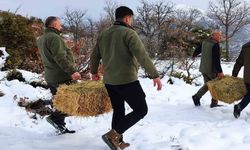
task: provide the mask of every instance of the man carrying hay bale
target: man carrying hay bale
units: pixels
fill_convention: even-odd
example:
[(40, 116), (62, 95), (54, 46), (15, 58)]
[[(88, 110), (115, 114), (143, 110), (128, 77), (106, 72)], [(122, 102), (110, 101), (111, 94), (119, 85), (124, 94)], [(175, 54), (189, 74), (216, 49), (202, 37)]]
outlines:
[[(74, 62), (73, 55), (70, 49), (66, 45), (64, 41), (60, 36), (62, 28), (59, 18), (51, 16), (46, 19), (45, 24), (46, 28), (43, 35), (39, 38), (38, 42), (38, 46), (41, 56), (45, 70), (45, 79), (53, 95), (55, 95), (57, 91), (58, 86), (61, 84), (68, 84), (73, 80), (77, 80), (81, 78), (80, 74), (75, 70), (74, 66)], [(52, 125), (61, 133), (74, 133), (75, 131), (68, 130), (65, 126), (65, 118), (67, 115), (57, 110), (45, 119)]]
[[(132, 24), (133, 11), (130, 8), (123, 6), (117, 8), (115, 12), (116, 20), (113, 26), (102, 33), (98, 38), (97, 43), (91, 55), (90, 62), (90, 68), (92, 75), (92, 80), (98, 80), (101, 78), (98, 74), (98, 66), (101, 59), (102, 59), (103, 69), (103, 81), (110, 97), (113, 110), (112, 125), (112, 129), (101, 137), (107, 145), (113, 150), (119, 149), (123, 149), (129, 146), (129, 143), (124, 143), (122, 134), (146, 115), (148, 110), (145, 98), (145, 94), (138, 80), (137, 74), (138, 72), (138, 62), (142, 66), (153, 80), (154, 86), (157, 85), (157, 90), (161, 90), (162, 84), (156, 69), (145, 50), (143, 44), (134, 30)], [(125, 101), (133, 110), (130, 114), (125, 115)]]
[[(222, 71), (220, 60), (220, 50), (219, 41), (220, 43), (222, 39), (222, 35), (220, 31), (214, 31), (211, 33), (211, 37), (201, 43), (203, 44), (195, 50), (193, 56), (194, 57), (198, 56), (201, 52), (201, 58), (200, 67), (199, 69), (203, 76), (204, 80), (204, 84), (195, 95), (192, 96), (193, 101), (195, 106), (200, 106), (200, 100), (201, 98), (208, 90), (207, 82), (216, 78), (217, 77), (222, 78), (224, 75)], [(222, 105), (218, 105), (218, 100), (212, 98), (210, 106), (211, 108), (219, 106), (221, 106)]]
[(241, 50), (240, 54), (237, 59), (233, 69), (232, 74), (235, 77), (237, 77), (240, 70), (243, 65), (244, 67), (244, 81), (246, 86), (247, 92), (247, 93), (239, 104), (235, 105), (234, 108), (233, 114), (235, 118), (239, 118), (240, 116), (241, 111), (249, 104), (250, 100), (250, 66), (250, 42), (249, 42), (242, 46), (242, 50)]

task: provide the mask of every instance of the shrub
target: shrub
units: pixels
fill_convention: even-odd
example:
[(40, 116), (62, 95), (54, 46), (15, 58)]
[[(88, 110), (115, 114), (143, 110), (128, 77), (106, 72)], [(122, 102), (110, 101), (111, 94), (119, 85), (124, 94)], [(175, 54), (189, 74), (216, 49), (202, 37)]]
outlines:
[(192, 84), (192, 83), (195, 78), (189, 77), (181, 72), (173, 72), (172, 75), (172, 77), (179, 78), (177, 79), (182, 79), (188, 84)]
[(2, 69), (5, 70), (9, 69), (18, 68), (22, 69), (24, 68), (29, 70), (30, 69), (36, 68), (35, 64), (33, 63), (32, 67), (27, 68), (24, 62), (28, 60), (33, 61), (38, 61), (39, 57), (36, 51), (37, 48), (36, 43), (36, 39), (35, 35), (31, 29), (31, 25), (33, 21), (20, 15), (18, 15), (8, 12), (3, 11), (1, 12), (0, 10), (0, 45), (4, 47), (6, 47), (6, 51), (10, 54), (6, 61), (5, 67)]

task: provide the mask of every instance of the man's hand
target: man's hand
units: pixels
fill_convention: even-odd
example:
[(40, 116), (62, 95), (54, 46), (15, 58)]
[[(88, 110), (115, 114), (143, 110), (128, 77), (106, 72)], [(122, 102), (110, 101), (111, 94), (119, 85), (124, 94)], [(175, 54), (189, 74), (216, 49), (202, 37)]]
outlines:
[(97, 74), (92, 74), (92, 78), (91, 76), (92, 80), (97, 81), (101, 79), (101, 77)]
[(162, 84), (160, 78), (159, 77), (154, 79), (153, 80), (154, 86), (158, 85), (157, 86), (157, 89), (158, 91), (162, 89)]
[(222, 73), (218, 73), (217, 76), (220, 80), (221, 79), (224, 77), (224, 74)]
[(81, 76), (79, 72), (76, 72), (71, 75), (71, 76), (73, 80), (80, 80), (81, 78)]

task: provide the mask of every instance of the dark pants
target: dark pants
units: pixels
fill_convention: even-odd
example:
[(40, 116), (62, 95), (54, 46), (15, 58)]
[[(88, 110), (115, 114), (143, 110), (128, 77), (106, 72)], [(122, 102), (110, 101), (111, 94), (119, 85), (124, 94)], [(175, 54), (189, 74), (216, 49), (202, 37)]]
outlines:
[[(200, 99), (204, 94), (205, 96), (205, 94), (208, 90), (207, 82), (212, 80), (216, 78), (216, 74), (215, 73), (213, 74), (201, 74), (203, 75), (204, 83), (204, 84), (198, 91), (195, 95), (199, 97)], [(212, 99), (213, 104), (214, 103), (218, 103), (218, 100)]]
[[(112, 128), (116, 130), (119, 134), (123, 134), (124, 132), (135, 124), (147, 114), (148, 110), (145, 98), (146, 97), (140, 84), (139, 81), (136, 81), (131, 83), (123, 85), (113, 85), (105, 84), (106, 89), (107, 89), (109, 96), (110, 97), (113, 109)], [(125, 114), (125, 101), (133, 110), (133, 111), (126, 115)]]
[(249, 104), (250, 100), (250, 84), (248, 83), (245, 84), (247, 89), (247, 93), (239, 104), (241, 109), (241, 111)]
[[(63, 127), (66, 123), (65, 122), (65, 117), (69, 116), (68, 115), (57, 110), (55, 110), (49, 117), (58, 125), (63, 125)], [(69, 84), (72, 82), (70, 81), (64, 81), (66, 82), (62, 82), (58, 84), (52, 83), (48, 83), (48, 86), (51, 91), (52, 95), (56, 95), (57, 89), (58, 88), (60, 84)], [(52, 105), (53, 107), (53, 104)]]

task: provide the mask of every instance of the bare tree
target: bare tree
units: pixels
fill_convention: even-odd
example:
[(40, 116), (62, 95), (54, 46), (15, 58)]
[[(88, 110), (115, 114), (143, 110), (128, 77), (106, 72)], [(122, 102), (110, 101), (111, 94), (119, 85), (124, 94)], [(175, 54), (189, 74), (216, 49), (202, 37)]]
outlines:
[(135, 20), (135, 26), (144, 40), (145, 45), (148, 50), (150, 55), (154, 57), (156, 53), (157, 54), (161, 44), (161, 40), (163, 36), (161, 31), (164, 30), (164, 27), (167, 22), (170, 22), (173, 11), (173, 4), (169, 2), (163, 2), (149, 3), (146, 1), (141, 1), (142, 6), (138, 7), (137, 10), (137, 16)]
[(175, 20), (178, 26), (178, 28), (180, 28), (187, 31), (191, 31), (193, 28), (197, 26), (196, 20), (200, 18), (202, 13), (198, 10), (193, 8), (189, 8), (188, 10), (178, 9), (175, 11)]
[(114, 23), (115, 19), (115, 11), (118, 6), (119, 5), (115, 2), (111, 0), (107, 0), (105, 5), (103, 9), (104, 9), (105, 15), (101, 17), (97, 23), (96, 24), (97, 28), (97, 32), (100, 33), (109, 27)]
[(97, 33), (96, 22), (90, 18), (88, 19), (87, 20), (88, 23), (86, 24), (85, 31), (85, 37), (86, 37), (85, 41), (89, 41), (86, 43), (87, 49), (89, 49), (89, 50), (93, 48), (96, 42), (97, 37)]
[(245, 2), (240, 0), (219, 0), (215, 2), (210, 1), (209, 6), (208, 16), (213, 19), (220, 25), (223, 27), (223, 30), (225, 34), (226, 50), (226, 60), (229, 61), (229, 39), (231, 38), (238, 32), (246, 25), (250, 23), (250, 9), (249, 5)]
[(106, 18), (110, 21), (111, 25), (115, 20), (115, 11), (117, 7), (118, 9), (118, 4), (116, 2), (109, 0), (107, 0), (106, 3), (105, 8), (104, 6), (104, 10), (106, 13)]
[(80, 36), (83, 31), (83, 24), (84, 18), (87, 12), (86, 10), (72, 10), (68, 8), (70, 7), (66, 7), (66, 8), (63, 19), (66, 27), (68, 28), (69, 32), (73, 33), (74, 41), (77, 41), (80, 37)]

